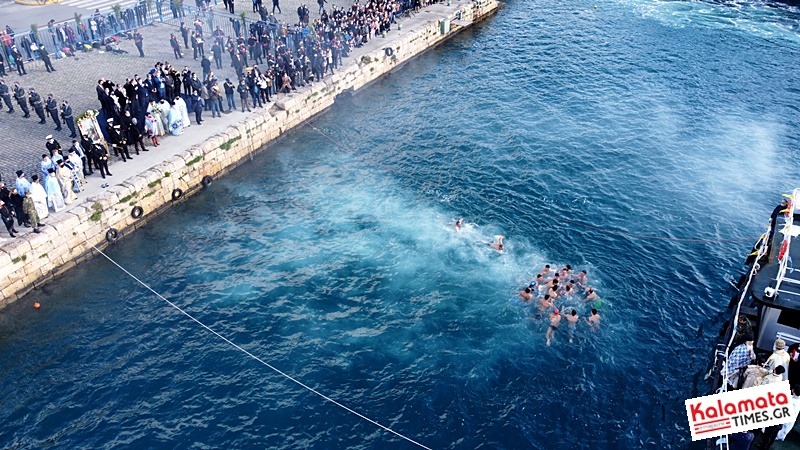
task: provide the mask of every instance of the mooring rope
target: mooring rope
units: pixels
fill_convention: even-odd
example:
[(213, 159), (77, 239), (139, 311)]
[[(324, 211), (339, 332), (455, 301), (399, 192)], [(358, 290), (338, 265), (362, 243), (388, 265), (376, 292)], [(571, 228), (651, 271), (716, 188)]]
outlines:
[(211, 333), (245, 354), (255, 360), (294, 383), (362, 419), (415, 445), (427, 450), (431, 450), (430, 448), (400, 433), (395, 431), (360, 413), (327, 396), (278, 369), (247, 350), (241, 347), (208, 326), (163, 296), (123, 267), (95, 246), (90, 244), (92, 248), (133, 279), (162, 300), (193, 321)]

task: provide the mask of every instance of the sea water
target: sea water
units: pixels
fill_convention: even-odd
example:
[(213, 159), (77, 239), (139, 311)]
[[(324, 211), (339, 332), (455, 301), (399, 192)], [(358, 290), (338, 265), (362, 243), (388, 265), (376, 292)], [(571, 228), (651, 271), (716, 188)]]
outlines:
[[(683, 448), (690, 445), (683, 399), (707, 393), (705, 375), (730, 294), (729, 285), (782, 193), (797, 186), (800, 35), (797, 10), (760, 4), (640, 1), (574, 2), (512, 0), (494, 17), (411, 62), (289, 134), (213, 185), (108, 249), (108, 255), (177, 306), (282, 372), (372, 419), (431, 448)], [(14, 304), (0, 314), (0, 448), (256, 448), (375, 449), (416, 447), (306, 390), (238, 351), (174, 309), (103, 258), (98, 256)], [(517, 293), (547, 263), (586, 271), (602, 299), (600, 331), (581, 325), (572, 344), (563, 325), (548, 348), (545, 344), (546, 322), (517, 300)], [(563, 304), (586, 317), (590, 307), (577, 298)], [(499, 253), (487, 245), (503, 234), (507, 248)], [(459, 232), (451, 224), (460, 216), (467, 225)]]

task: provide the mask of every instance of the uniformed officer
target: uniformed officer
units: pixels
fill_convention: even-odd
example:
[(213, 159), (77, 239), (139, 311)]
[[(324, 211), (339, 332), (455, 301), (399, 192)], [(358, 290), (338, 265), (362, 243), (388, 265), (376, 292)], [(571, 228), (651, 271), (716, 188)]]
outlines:
[(112, 176), (108, 169), (108, 165), (107, 164), (109, 156), (110, 156), (108, 150), (101, 144), (95, 139), (92, 146), (93, 148), (92, 155), (97, 165), (103, 179), (105, 179), (106, 174)]
[(46, 110), (49, 116), (52, 118), (56, 125), (55, 131), (61, 131), (62, 129), (60, 120), (58, 116), (58, 104), (54, 98), (52, 93), (49, 93), (46, 102)]
[(142, 46), (143, 42), (143, 40), (142, 35), (137, 31), (139, 30), (135, 30), (133, 34), (133, 38), (136, 46), (140, 54), (140, 57), (145, 57)]
[(22, 118), (29, 118), (30, 116), (28, 107), (26, 101), (26, 94), (23, 88), (20, 87), (18, 82), (14, 82), (14, 97), (24, 114)]
[(77, 137), (75, 129), (75, 125), (72, 111), (71, 107), (65, 99), (61, 106), (61, 117), (64, 123), (69, 129), (71, 133), (70, 137), (75, 138)]
[(8, 108), (8, 113), (13, 113), (14, 109), (11, 103), (11, 96), (9, 88), (5, 83), (4, 80), (0, 79), (0, 97)]
[(29, 88), (29, 97), (28, 99), (29, 103), (33, 108), (35, 112), (40, 119), (40, 124), (46, 124), (44, 109), (41, 96), (37, 93), (36, 93), (34, 88)]
[(121, 156), (124, 163), (128, 159), (132, 159), (128, 153), (127, 143), (125, 139), (121, 134), (119, 125), (114, 125), (113, 121), (109, 121), (109, 123), (107, 127), (107, 131), (109, 136), (110, 142), (114, 148), (116, 156)]

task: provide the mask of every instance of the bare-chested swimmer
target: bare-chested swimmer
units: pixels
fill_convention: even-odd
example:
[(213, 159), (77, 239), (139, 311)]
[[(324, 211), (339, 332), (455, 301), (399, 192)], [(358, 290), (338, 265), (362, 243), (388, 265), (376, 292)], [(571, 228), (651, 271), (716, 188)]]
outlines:
[(499, 236), (498, 241), (497, 243), (494, 243), (490, 245), (495, 249), (499, 251), (503, 251), (504, 250), (504, 246), (503, 242), (504, 236)]

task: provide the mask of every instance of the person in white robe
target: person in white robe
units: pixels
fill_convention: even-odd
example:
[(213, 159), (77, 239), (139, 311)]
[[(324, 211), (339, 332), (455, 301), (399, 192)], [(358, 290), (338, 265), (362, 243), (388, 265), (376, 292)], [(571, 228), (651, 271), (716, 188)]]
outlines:
[(162, 122), (160, 118), (161, 111), (160, 110), (160, 106), (155, 102), (151, 102), (148, 107), (147, 112), (157, 119), (156, 121), (157, 129), (157, 135), (162, 136), (166, 133), (162, 125)]
[(178, 135), (182, 134), (183, 130), (183, 117), (176, 103), (169, 110), (168, 118), (169, 122), (169, 130), (172, 135)]
[(65, 204), (63, 194), (56, 175), (55, 170), (51, 168), (46, 179), (45, 188), (47, 195), (47, 201), (50, 208), (53, 208), (54, 212), (58, 212), (65, 209)]
[(161, 120), (163, 129), (165, 130), (165, 133), (168, 133), (170, 129), (169, 128), (168, 116), (170, 105), (166, 100), (162, 99), (159, 103), (159, 110), (162, 112), (158, 118)]
[(179, 96), (175, 98), (175, 103), (181, 113), (182, 117), (182, 124), (184, 128), (188, 128), (191, 124), (186, 103), (180, 96)]
[(34, 175), (32, 178), (31, 189), (34, 205), (40, 220), (49, 216), (49, 211), (47, 203), (47, 194), (44, 188), (41, 184), (38, 175)]
[(61, 162), (56, 173), (61, 188), (62, 196), (66, 205), (70, 205), (78, 198), (73, 191), (73, 175), (71, 170), (62, 162)]

